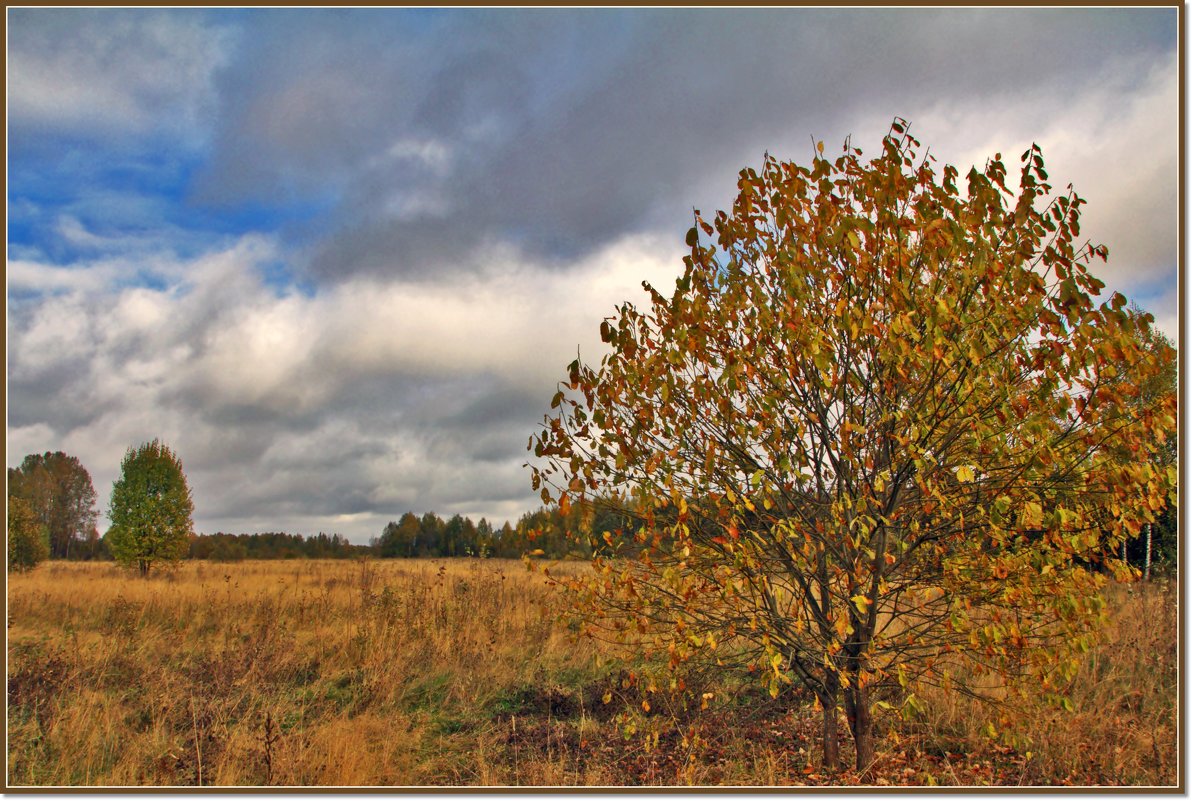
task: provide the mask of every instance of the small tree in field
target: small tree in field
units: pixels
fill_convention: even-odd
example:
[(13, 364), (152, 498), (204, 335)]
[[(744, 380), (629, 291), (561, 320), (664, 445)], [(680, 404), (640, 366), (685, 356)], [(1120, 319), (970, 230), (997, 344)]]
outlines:
[(186, 554), (192, 530), (193, 501), (180, 460), (167, 446), (155, 439), (127, 452), (121, 464), (121, 476), (113, 486), (109, 510), (112, 525), (106, 536), (109, 549), (116, 560), (127, 566), (136, 566), (142, 576), (147, 575), (155, 562), (176, 562)]
[(1159, 367), (1139, 343), (1151, 320), (1130, 310), (1120, 293), (1099, 305), (1092, 300), (1103, 286), (1087, 268), (1106, 248), (1078, 242), (1081, 199), (1070, 189), (1053, 197), (1038, 147), (1024, 152), (1018, 190), (1009, 189), (1000, 155), (969, 173), (962, 193), (955, 167), (936, 168), (898, 119), (869, 163), (847, 142), (839, 158), (826, 160), (821, 142), (809, 168), (766, 157), (761, 171), (743, 170), (735, 205), (709, 223), (697, 213), (683, 272), (669, 298), (652, 289), (646, 311), (625, 303), (600, 329), (611, 350), (596, 369), (575, 360), (532, 447), (545, 463), (533, 470), (534, 487), (561, 506), (616, 490), (628, 491), (633, 556), (595, 559), (595, 573), (567, 582), (587, 633), (618, 639), (677, 668), (698, 662), (759, 677), (775, 696), (795, 682), (813, 693), (823, 711), (823, 760), (829, 770), (839, 767), (838, 717), (844, 707), (862, 773), (874, 763), (874, 710), (894, 706), (913, 713), (916, 688), (929, 684), (1007, 699), (1028, 679), (1060, 704), (1079, 652), (1096, 632), (1104, 570), (1127, 570), (1114, 556), (1161, 508), (1175, 477), (1150, 457), (1174, 431), (1174, 396), (1135, 404), (1140, 385)]
[(39, 521), (31, 505), (25, 499), (9, 494), (7, 504), (7, 563), (9, 571), (23, 571), (32, 569), (38, 564), (48, 558), (50, 549), (48, 528)]

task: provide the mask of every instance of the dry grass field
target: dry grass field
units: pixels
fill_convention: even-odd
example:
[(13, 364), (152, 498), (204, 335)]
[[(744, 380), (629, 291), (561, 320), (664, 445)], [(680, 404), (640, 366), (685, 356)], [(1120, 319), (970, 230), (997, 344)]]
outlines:
[[(551, 596), (543, 577), (513, 560), (281, 561), (226, 564), (191, 562), (145, 581), (110, 564), (56, 562), (8, 579), (8, 784), (52, 786), (174, 785), (387, 786), (437, 785), (818, 784), (856, 781), (851, 775), (817, 775), (816, 715), (806, 708), (778, 708), (763, 694), (743, 694), (709, 709), (683, 731), (653, 730), (659, 739), (627, 734), (616, 718), (631, 702), (619, 689), (615, 668), (589, 642), (575, 642), (548, 612)], [(1171, 584), (1111, 586), (1112, 619), (1106, 642), (1089, 652), (1073, 692), (1074, 711), (1022, 708), (1033, 742), (1028, 748), (1013, 750), (981, 735), (978, 716), (956, 697), (930, 696), (927, 713), (917, 721), (884, 724), (876, 782), (901, 785), (1072, 784), (1170, 785), (1176, 782), (1176, 605)]]

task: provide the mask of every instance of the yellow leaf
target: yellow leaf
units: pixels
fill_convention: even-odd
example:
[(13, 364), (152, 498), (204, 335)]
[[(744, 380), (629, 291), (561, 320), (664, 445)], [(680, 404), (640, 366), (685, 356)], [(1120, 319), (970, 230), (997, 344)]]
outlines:
[(1022, 522), (1024, 526), (1031, 528), (1036, 528), (1041, 527), (1043, 515), (1041, 503), (1036, 502), (1026, 502), (1023, 507), (1023, 513)]
[(866, 612), (870, 603), (870, 599), (863, 595), (859, 594), (851, 597), (850, 599), (862, 614)]
[(956, 470), (956, 479), (962, 483), (972, 482), (976, 476), (972, 468), (968, 466), (962, 466)]
[(823, 141), (818, 141), (816, 147), (818, 152), (821, 154), (824, 152), (824, 145)]

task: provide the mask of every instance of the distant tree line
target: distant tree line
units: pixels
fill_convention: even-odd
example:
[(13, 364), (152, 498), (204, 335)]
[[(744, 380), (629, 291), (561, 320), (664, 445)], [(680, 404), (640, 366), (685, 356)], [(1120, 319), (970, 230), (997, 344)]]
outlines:
[[(185, 541), (172, 550), (171, 557), (225, 561), (249, 559), (334, 559), (367, 556), (382, 558), (521, 557), (526, 554), (549, 559), (585, 559), (614, 542), (623, 557), (638, 549), (633, 537), (640, 527), (624, 499), (616, 498), (606, 503), (599, 499), (563, 509), (555, 506), (525, 513), (513, 524), (507, 521), (498, 528), (482, 517), (479, 521), (457, 514), (445, 520), (431, 511), (420, 516), (410, 511), (390, 523), (367, 545), (353, 544), (337, 533), (306, 536), (281, 532), (196, 534), (185, 532)], [(114, 559), (112, 528), (102, 538), (97, 529), (96, 494), (89, 474), (77, 458), (60, 452), (26, 455), (20, 467), (7, 469), (9, 569), (30, 569), (45, 558), (79, 560)], [(1170, 506), (1162, 512), (1152, 530), (1152, 563), (1159, 569), (1174, 569), (1177, 552), (1176, 507)], [(1128, 543), (1129, 563), (1141, 567), (1146, 561), (1146, 543), (1141, 536)], [(157, 441), (129, 451), (126, 461), (153, 449)], [(117, 491), (112, 512), (124, 508)], [(586, 537), (568, 536), (568, 532), (588, 532)], [(134, 552), (132, 562), (143, 561)]]
[[(624, 501), (618, 501), (618, 512), (610, 511), (599, 501), (577, 504), (563, 510), (558, 507), (544, 508), (523, 514), (514, 526), (507, 521), (497, 529), (484, 518), (475, 524), (470, 518), (456, 514), (445, 521), (433, 512), (420, 516), (408, 511), (397, 521), (388, 523), (380, 536), (369, 542), (374, 555), (383, 558), (445, 558), (462, 556), (508, 558), (519, 558), (527, 554), (552, 559), (575, 558), (588, 559), (615, 534), (618, 539), (634, 531), (636, 526), (624, 511)], [(584, 539), (567, 532), (589, 532)]]
[[(186, 558), (220, 561), (237, 561), (245, 559), (335, 559), (368, 556), (379, 558), (438, 558), (471, 557), (519, 558), (527, 554), (549, 558), (589, 558), (602, 541), (603, 533), (628, 530), (627, 520), (591, 509), (577, 507), (565, 514), (556, 509), (542, 509), (522, 515), (515, 526), (507, 521), (497, 528), (482, 517), (478, 522), (457, 513), (446, 520), (432, 512), (420, 515), (408, 512), (385, 526), (380, 536), (371, 539), (368, 545), (353, 544), (340, 534), (320, 533), (309, 537), (281, 532), (242, 534), (219, 533), (192, 535)], [(566, 532), (580, 530), (586, 520), (594, 539), (586, 546), (577, 544)]]
[(192, 559), (203, 559), (217, 561), (237, 561), (245, 559), (293, 559), (312, 558), (321, 559), (348, 558), (370, 554), (369, 546), (353, 545), (342, 535), (321, 533), (307, 537), (300, 534), (273, 532), (246, 534), (233, 534), (220, 532), (213, 534), (196, 534), (191, 537), (186, 557)]

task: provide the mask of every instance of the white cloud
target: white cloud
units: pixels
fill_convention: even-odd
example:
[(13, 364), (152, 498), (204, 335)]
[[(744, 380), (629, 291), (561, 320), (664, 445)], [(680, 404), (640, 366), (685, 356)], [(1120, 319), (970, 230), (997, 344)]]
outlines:
[(75, 216), (65, 215), (60, 215), (55, 226), (55, 231), (60, 238), (71, 245), (79, 248), (94, 249), (103, 249), (112, 245), (113, 239), (99, 236), (88, 230)]
[(409, 161), (428, 168), (441, 175), (450, 165), (452, 155), (450, 145), (435, 139), (420, 139), (407, 137), (396, 140), (387, 150), (382, 159), (373, 161), (369, 166), (378, 166), (375, 161)]
[(20, 343), (19, 347), (10, 346), (8, 375), (10, 380), (19, 380), (62, 364), (88, 359), (92, 355), (94, 344), (90, 337), (91, 306), (82, 294), (74, 294), (68, 297), (49, 299), (19, 322), (10, 316), (8, 330), (10, 342)]
[[(418, 283), (388, 283), (374, 279), (353, 281), (340, 286), (329, 295), (331, 324), (324, 334), (328, 358), (366, 368), (377, 363), (436, 372), (493, 369), (531, 381), (559, 371), (581, 342), (589, 355), (597, 346), (598, 322), (626, 298), (642, 299), (641, 280), (655, 280), (665, 289), (681, 264), (679, 253), (649, 237), (631, 237), (593, 254), (566, 271), (521, 264), (513, 250), (497, 251), (486, 271), (457, 285)], [(374, 319), (380, 324), (362, 330), (354, 324), (361, 319)]]
[[(56, 396), (35, 412), (51, 422), (16, 429), (14, 440), (33, 451), (59, 447), (79, 456), (92, 471), (102, 497), (126, 447), (159, 435), (180, 451), (195, 490), (199, 527), (236, 517), (307, 520), (311, 530), (338, 530), (362, 540), (374, 534), (359, 522), (391, 504), (394, 515), (411, 508), (514, 518), (534, 503), (520, 463), (535, 417), (502, 428), (476, 411), (481, 429), (469, 434), (455, 431), (457, 417), (486, 392), (511, 390), (546, 405), (579, 343), (587, 360), (600, 358), (599, 322), (625, 300), (646, 301), (640, 283), (647, 278), (665, 292), (681, 266), (680, 251), (651, 238), (633, 237), (613, 244), (566, 271), (527, 262), (511, 249), (491, 249), (489, 262), (470, 281), (452, 286), (374, 278), (347, 282), (313, 295), (278, 294), (263, 282), (258, 267), (278, 255), (269, 240), (247, 236), (232, 246), (192, 260), (161, 261), (157, 271), (174, 278), (165, 290), (122, 285), (122, 271), (102, 261), (77, 285), (50, 279), (59, 268), (27, 263), (19, 271), (61, 291), (16, 310), (10, 322), (10, 385), (26, 414), (50, 386)], [(362, 390), (379, 382), (397, 392), (421, 388), (414, 398), (361, 399)], [(330, 490), (340, 491), (325, 515), (313, 514), (309, 506)], [(482, 459), (474, 449), (496, 450)]]
[(114, 10), (45, 9), (9, 12), (8, 106), (10, 122), (80, 131), (137, 132), (162, 128), (180, 133), (201, 127), (214, 108), (214, 74), (226, 61), (231, 43), (230, 33), (190, 14), (133, 12)]
[(64, 214), (58, 217), (53, 227), (55, 239), (83, 249), (89, 257), (65, 265), (44, 261), (40, 247), (24, 247), (8, 261), (6, 276), (9, 295), (58, 293), (103, 292), (121, 284), (150, 283), (156, 285), (173, 285), (183, 280), (191, 265), (179, 261), (174, 254), (175, 248), (210, 241), (209, 237), (178, 230), (170, 226), (160, 226), (151, 232), (139, 231), (129, 234), (102, 236), (87, 228), (76, 216)]
[(43, 263), (26, 259), (11, 259), (7, 262), (6, 277), (10, 295), (14, 292), (26, 292), (47, 293), (66, 290), (96, 291), (110, 284), (112, 279), (112, 271), (99, 265), (95, 265), (86, 270)]
[(1107, 80), (1084, 91), (1063, 96), (1026, 90), (1003, 96), (1005, 103), (984, 98), (979, 102), (948, 101), (913, 119), (915, 130), (941, 160), (956, 164), (962, 173), (974, 164), (979, 168), (998, 151), (1013, 177), (1019, 168), (1018, 156), (1034, 142), (1041, 146), (1049, 178), (1058, 193), (1070, 183), (1088, 203), (1081, 211), (1081, 236), (1109, 248), (1109, 263), (1095, 262), (1091, 271), (1107, 283), (1106, 293), (1117, 291), (1143, 300), (1168, 336), (1175, 338), (1175, 295), (1160, 289), (1176, 285), (1178, 219), (1178, 64), (1174, 53), (1152, 63), (1140, 63), (1135, 59), (1119, 59), (1102, 67)]
[(656, 280), (663, 287), (678, 274), (679, 254), (649, 238), (630, 238), (592, 255), (567, 272), (524, 263), (513, 250), (498, 251), (484, 271), (456, 285), (368, 278), (343, 283), (311, 297), (295, 294), (279, 297), (259, 282), (246, 281), (243, 271), (231, 282), (219, 268), (191, 270), (195, 289), (171, 304), (177, 308), (161, 313), (172, 321), (193, 319), (204, 310), (214, 310), (194, 359), (184, 367), (184, 383), (208, 403), (258, 404), (278, 413), (310, 411), (344, 393), (352, 381), (379, 373), (402, 372), (442, 376), (495, 373), (513, 385), (541, 384), (549, 389), (581, 342), (587, 358), (597, 357), (599, 323), (621, 300), (643, 297), (639, 283), (645, 278)]
[(8, 427), (6, 434), (6, 454), (7, 464), (14, 467), (19, 465), (26, 454), (46, 452), (46, 443), (55, 441), (55, 433), (49, 426), (43, 423), (38, 423), (30, 426)]

